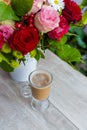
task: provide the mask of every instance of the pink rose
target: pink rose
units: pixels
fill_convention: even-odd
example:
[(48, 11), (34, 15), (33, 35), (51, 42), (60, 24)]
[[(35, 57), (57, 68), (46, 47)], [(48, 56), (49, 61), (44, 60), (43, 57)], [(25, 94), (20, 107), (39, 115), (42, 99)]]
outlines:
[(4, 42), (7, 42), (10, 37), (13, 33), (14, 31), (12, 27), (8, 25), (1, 25), (0, 28), (0, 32), (2, 32), (4, 38)]
[(39, 29), (38, 30), (44, 33), (48, 32), (59, 26), (60, 19), (59, 16), (58, 12), (56, 10), (55, 11), (53, 7), (47, 6), (43, 6), (41, 10), (36, 14), (34, 24), (35, 22), (35, 26)]
[(0, 50), (2, 48), (4, 41), (3, 35), (1, 31), (0, 33)]
[(63, 16), (60, 16), (60, 20), (59, 27), (55, 28), (55, 29), (48, 33), (48, 36), (52, 39), (56, 39), (60, 40), (60, 38), (61, 38), (68, 32), (69, 28), (68, 22), (66, 20)]
[(34, 13), (38, 12), (41, 8), (43, 4), (43, 2), (47, 1), (45, 0), (34, 0), (34, 1), (31, 11), (29, 13), (31, 12)]

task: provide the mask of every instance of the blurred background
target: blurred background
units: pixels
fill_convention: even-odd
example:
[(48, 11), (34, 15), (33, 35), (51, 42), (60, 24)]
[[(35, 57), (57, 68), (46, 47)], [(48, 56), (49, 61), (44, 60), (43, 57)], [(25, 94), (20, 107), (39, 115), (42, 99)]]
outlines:
[[(72, 41), (72, 37), (71, 40), (72, 44), (78, 47), (82, 55), (83, 60), (82, 63), (80, 63), (76, 64), (76, 68), (82, 73), (86, 76), (87, 76), (87, 25), (85, 26), (84, 26), (83, 30), (82, 28), (78, 29), (77, 28), (73, 30), (78, 36), (76, 39), (75, 37)], [(82, 2), (82, 0), (73, 0), (79, 4), (83, 3)], [(87, 5), (86, 5), (83, 11), (86, 10), (87, 12)]]
[[(85, 22), (80, 24), (84, 25), (82, 26), (72, 26), (69, 30), (70, 34), (69, 35), (65, 35), (67, 36), (63, 38), (61, 42), (62, 42), (62, 44), (67, 44), (71, 45), (73, 47), (77, 48), (81, 54), (82, 56), (82, 61), (80, 62), (76, 61), (75, 63), (75, 60), (78, 56), (77, 52), (74, 56), (74, 54), (73, 50), (68, 51), (64, 52), (60, 53), (64, 55), (61, 57), (58, 52), (55, 51), (55, 48), (54, 51), (51, 47), (50, 50), (52, 51), (57, 55), (67, 62), (68, 63), (74, 68), (79, 71), (84, 75), (87, 76), (87, 0), (73, 0), (79, 4), (82, 10), (82, 15), (84, 11), (85, 12), (86, 12), (84, 16), (83, 22), (84, 20)], [(59, 45), (60, 44), (61, 44), (60, 42), (59, 44), (58, 42), (58, 47)], [(70, 62), (70, 58), (72, 59)], [(65, 55), (66, 53), (66, 56), (64, 56)], [(72, 34), (74, 35), (71, 35)]]

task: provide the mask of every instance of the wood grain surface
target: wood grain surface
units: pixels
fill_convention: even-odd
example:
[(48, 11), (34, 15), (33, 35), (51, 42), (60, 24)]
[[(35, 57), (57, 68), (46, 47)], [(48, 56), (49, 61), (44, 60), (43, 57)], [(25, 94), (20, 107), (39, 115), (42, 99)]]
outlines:
[(49, 70), (53, 75), (53, 82), (51, 85), (51, 93), (49, 99), (51, 103), (49, 108), (44, 112), (39, 112), (32, 110), (30, 103), (31, 102), (31, 98), (27, 99), (21, 96), (20, 91), (22, 85), (23, 84), (12, 80), (8, 73), (7, 73), (0, 69), (0, 130), (87, 130), (87, 78), (74, 69), (66, 63), (57, 57), (51, 52), (48, 49), (45, 54), (46, 58), (44, 60), (40, 60), (38, 63), (37, 68), (40, 68)]

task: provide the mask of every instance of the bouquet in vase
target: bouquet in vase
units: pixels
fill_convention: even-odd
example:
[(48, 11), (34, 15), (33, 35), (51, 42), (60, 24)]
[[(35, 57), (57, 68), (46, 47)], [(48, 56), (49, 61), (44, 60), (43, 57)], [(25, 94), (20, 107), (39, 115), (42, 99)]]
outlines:
[(44, 58), (44, 53), (45, 49), (49, 49), (55, 53), (62, 59), (69, 63), (74, 62), (80, 62), (82, 59), (80, 52), (74, 47), (71, 46), (70, 43), (66, 43), (69, 34), (70, 35), (75, 35), (70, 32), (70, 29), (75, 26), (79, 27), (83, 27), (87, 22), (87, 18), (85, 17), (87, 13), (87, 12), (82, 13), (82, 7), (83, 9), (85, 5), (84, 3), (86, 2), (82, 2), (82, 5), (78, 5), (75, 1), (71, 0), (0, 0), (0, 67), (4, 70), (8, 72), (10, 72), (20, 65), (20, 63), (25, 61), (26, 59), (26, 54), (28, 54), (38, 60), (41, 58)]

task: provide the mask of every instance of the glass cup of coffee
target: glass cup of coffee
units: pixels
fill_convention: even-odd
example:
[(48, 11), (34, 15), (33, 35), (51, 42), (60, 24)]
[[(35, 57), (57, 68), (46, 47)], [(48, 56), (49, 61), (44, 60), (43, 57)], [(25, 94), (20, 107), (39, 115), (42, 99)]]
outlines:
[(50, 103), (48, 97), (49, 99), (51, 84), (53, 79), (52, 75), (49, 71), (45, 70), (36, 70), (32, 72), (31, 73), (29, 76), (29, 83), (31, 87), (32, 97), (31, 101), (31, 105), (34, 110), (44, 111), (45, 110), (49, 107)]

